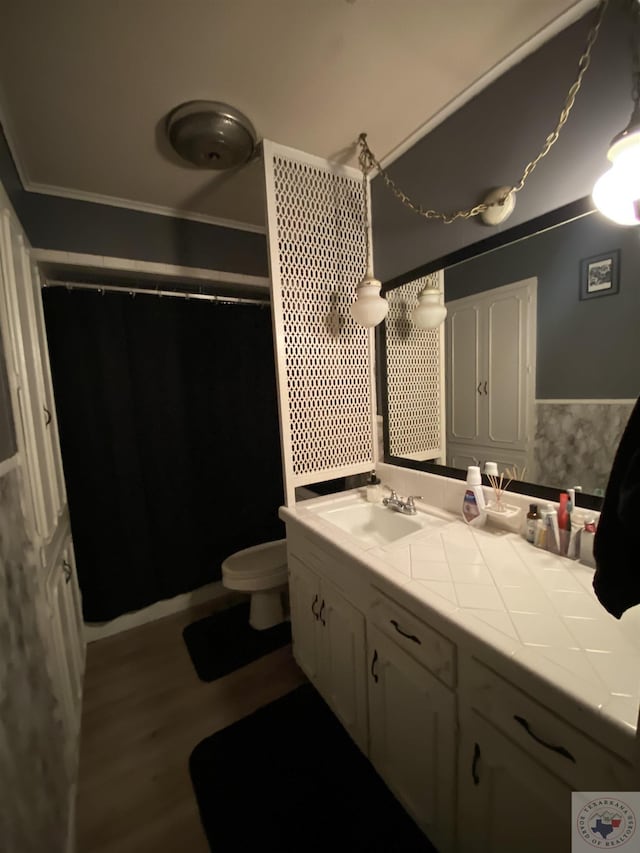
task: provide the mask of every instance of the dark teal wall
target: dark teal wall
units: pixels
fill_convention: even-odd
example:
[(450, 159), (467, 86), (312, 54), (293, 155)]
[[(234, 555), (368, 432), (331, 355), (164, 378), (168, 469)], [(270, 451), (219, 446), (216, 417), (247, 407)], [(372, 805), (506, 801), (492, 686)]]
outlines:
[[(640, 229), (616, 226), (597, 213), (588, 216), (451, 267), (445, 271), (445, 300), (450, 301), (528, 278), (538, 277), (536, 396), (540, 399), (636, 399), (640, 394), (640, 335), (637, 328), (640, 315)], [(579, 298), (581, 260), (608, 252), (618, 250), (620, 254), (620, 293), (584, 300)]]
[(260, 234), (111, 206), (25, 191), (22, 186), (4, 135), (0, 127), (0, 178), (33, 247), (212, 269), (254, 275), (268, 275), (268, 265), (266, 237)]
[[(489, 188), (517, 182), (525, 165), (536, 156), (557, 120), (567, 92), (574, 79), (593, 16), (593, 11), (496, 80), (393, 163), (388, 172), (410, 197), (429, 207), (449, 211), (472, 206), (483, 198)], [(612, 0), (575, 106), (554, 148), (535, 170), (522, 192), (518, 193), (516, 211), (502, 228), (509, 228), (590, 194), (594, 181), (607, 168), (606, 153), (611, 138), (627, 125), (631, 111), (631, 60), (629, 46), (629, 17), (624, 11), (625, 0)], [(372, 185), (373, 238), (376, 275), (384, 282), (495, 234), (498, 229), (483, 226), (478, 219), (445, 225), (425, 220), (405, 209), (376, 176)], [(368, 139), (375, 151), (375, 138)]]

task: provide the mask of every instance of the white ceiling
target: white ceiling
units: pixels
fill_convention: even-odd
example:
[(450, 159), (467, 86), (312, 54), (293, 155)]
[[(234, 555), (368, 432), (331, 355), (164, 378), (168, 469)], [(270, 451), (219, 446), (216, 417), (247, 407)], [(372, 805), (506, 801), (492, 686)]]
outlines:
[(155, 207), (260, 226), (263, 222), (262, 173), (259, 161), (233, 173), (207, 172), (174, 163), (164, 155), (163, 118), (183, 101), (202, 99), (224, 101), (245, 112), (260, 136), (324, 157), (349, 160), (359, 132), (367, 131), (370, 145), (380, 159), (389, 158), (448, 104), (508, 57), (523, 56), (522, 45), (540, 43), (590, 8), (589, 0), (107, 0), (19, 0), (0, 0), (0, 114), (26, 188), (151, 209)]

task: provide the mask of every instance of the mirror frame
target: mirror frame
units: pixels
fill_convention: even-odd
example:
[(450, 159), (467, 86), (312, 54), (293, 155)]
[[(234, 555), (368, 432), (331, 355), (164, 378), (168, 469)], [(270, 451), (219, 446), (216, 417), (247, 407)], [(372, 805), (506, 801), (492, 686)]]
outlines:
[[(455, 251), (435, 259), (383, 283), (382, 295), (418, 278), (476, 257), (593, 213), (596, 209), (591, 197), (585, 197)], [(376, 349), (379, 354), (376, 367), (379, 393), (378, 410), (383, 415), (383, 461), (388, 464), (462, 480), (466, 480), (466, 473), (463, 469), (393, 456), (389, 453), (388, 414), (388, 390), (385, 366), (387, 357), (385, 324), (381, 323), (376, 329)], [(557, 502), (563, 489), (521, 481), (513, 481), (510, 485), (510, 491), (545, 500)], [(576, 502), (578, 506), (598, 511), (602, 508), (603, 498), (595, 495), (576, 493)], [(483, 473), (483, 484), (490, 486), (487, 478)]]

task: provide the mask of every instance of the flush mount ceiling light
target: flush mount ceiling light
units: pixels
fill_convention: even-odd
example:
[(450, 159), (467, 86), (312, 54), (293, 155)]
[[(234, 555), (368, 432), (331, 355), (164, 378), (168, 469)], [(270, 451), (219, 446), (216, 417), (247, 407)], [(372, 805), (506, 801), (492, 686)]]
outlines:
[(611, 220), (622, 225), (636, 225), (640, 223), (640, 5), (637, 0), (633, 0), (632, 5), (631, 47), (632, 53), (632, 90), (633, 110), (628, 126), (612, 140), (606, 156), (612, 165), (595, 183), (592, 194), (593, 201), (598, 209)]
[(168, 116), (166, 122), (166, 129), (169, 140), (173, 148), (182, 159), (197, 167), (218, 170), (224, 170), (240, 166), (249, 161), (254, 154), (257, 140), (255, 129), (247, 117), (235, 108), (221, 102), (209, 101), (190, 101), (175, 108)]
[[(529, 177), (539, 163), (548, 153), (557, 140), (561, 130), (569, 117), (584, 76), (590, 64), (592, 50), (598, 35), (605, 12), (608, 5), (608, 0), (600, 0), (595, 15), (594, 22), (589, 32), (585, 48), (578, 62), (578, 73), (565, 98), (564, 104), (554, 130), (548, 135), (538, 155), (526, 165), (517, 184), (496, 188), (478, 204), (469, 208), (447, 213), (425, 207), (415, 202), (402, 190), (382, 167), (369, 147), (364, 132), (359, 137), (361, 163), (365, 162), (368, 170), (375, 168), (386, 186), (403, 205), (424, 218), (450, 224), (459, 219), (467, 220), (479, 216), (484, 223), (490, 225), (502, 224), (511, 214), (514, 208), (516, 194), (522, 190)], [(638, 0), (633, 0), (634, 4), (638, 7)]]
[(418, 297), (418, 303), (411, 313), (413, 323), (416, 327), (424, 329), (433, 329), (438, 327), (443, 322), (447, 315), (447, 309), (442, 302), (442, 295), (437, 282), (430, 279)]
[(368, 193), (369, 183), (368, 175), (369, 166), (363, 157), (361, 151), (360, 162), (363, 178), (363, 217), (365, 233), (365, 243), (366, 271), (365, 276), (358, 284), (356, 290), (356, 300), (350, 307), (351, 314), (356, 323), (366, 328), (374, 327), (384, 320), (388, 312), (389, 306), (387, 301), (380, 296), (381, 282), (373, 276), (373, 264), (369, 222), (369, 197)]

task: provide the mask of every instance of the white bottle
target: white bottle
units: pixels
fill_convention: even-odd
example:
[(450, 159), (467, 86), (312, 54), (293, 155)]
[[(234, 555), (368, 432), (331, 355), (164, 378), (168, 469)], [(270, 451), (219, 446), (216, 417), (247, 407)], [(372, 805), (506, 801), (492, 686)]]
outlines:
[(482, 485), (481, 475), (479, 466), (469, 466), (467, 470), (467, 486), (463, 500), (462, 512), (463, 518), (470, 525), (476, 527), (482, 527), (486, 523), (485, 500)]

